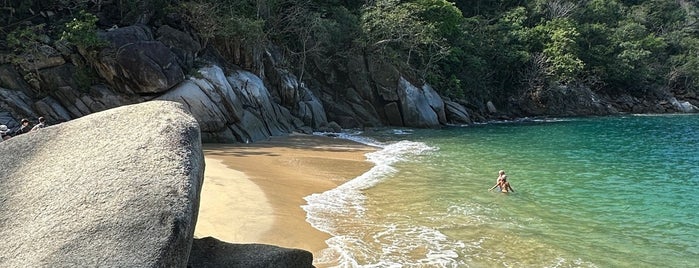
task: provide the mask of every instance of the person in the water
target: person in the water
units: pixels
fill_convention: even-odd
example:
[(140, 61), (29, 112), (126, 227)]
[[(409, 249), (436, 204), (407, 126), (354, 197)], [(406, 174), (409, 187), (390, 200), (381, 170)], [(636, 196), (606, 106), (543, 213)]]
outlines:
[(500, 191), (504, 193), (509, 192), (515, 192), (513, 188), (512, 188), (510, 184), (507, 180), (507, 175), (505, 175), (503, 174), (495, 185), (488, 190), (491, 191), (496, 188), (499, 187)]
[(502, 192), (514, 192), (514, 190), (511, 186), (509, 182), (507, 180), (507, 175), (503, 175), (501, 182), (501, 187), (500, 185), (501, 191)]
[(496, 182), (496, 186), (498, 190), (502, 189), (499, 187), (501, 181), (503, 177), (504, 175), (505, 177), (505, 172), (504, 170), (500, 170), (498, 173), (498, 177)]

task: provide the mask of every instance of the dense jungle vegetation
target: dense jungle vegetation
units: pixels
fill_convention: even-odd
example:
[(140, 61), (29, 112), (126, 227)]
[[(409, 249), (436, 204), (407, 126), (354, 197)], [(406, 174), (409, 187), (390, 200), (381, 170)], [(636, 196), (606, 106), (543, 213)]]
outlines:
[(166, 24), (179, 18), (199, 37), (201, 43), (216, 48), (227, 58), (240, 60), (240, 47), (254, 58), (262, 53), (264, 47), (274, 44), (283, 50), (286, 64), (302, 79), (309, 69), (308, 64), (312, 59), (315, 64), (342, 64), (353, 55), (368, 55), (386, 60), (414, 78), (430, 82), (442, 94), (449, 97), (477, 96), (482, 99), (535, 93), (567, 86), (584, 86), (603, 94), (627, 93), (641, 95), (649, 89), (662, 88), (678, 92), (696, 91), (699, 86), (699, 26), (697, 18), (699, 4), (694, 0), (458, 0), (203, 0), (2, 0), (0, 4), (0, 50), (17, 55), (28, 50), (37, 50), (42, 41), (62, 39), (82, 47), (94, 47), (100, 44), (93, 33), (96, 29), (123, 26), (141, 21), (146, 17), (149, 24)]

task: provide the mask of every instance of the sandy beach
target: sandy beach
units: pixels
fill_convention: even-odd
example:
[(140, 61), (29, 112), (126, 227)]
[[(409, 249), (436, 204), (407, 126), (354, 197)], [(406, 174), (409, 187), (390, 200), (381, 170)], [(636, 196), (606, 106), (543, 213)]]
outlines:
[(329, 190), (368, 171), (373, 165), (366, 160), (365, 154), (374, 151), (375, 148), (347, 140), (320, 136), (293, 135), (285, 137), (274, 137), (267, 141), (250, 144), (204, 144), (204, 150), (206, 165), (204, 185), (201, 194), (201, 201), (195, 233), (196, 238), (211, 236), (221, 240), (233, 243), (261, 243), (308, 250), (316, 256), (327, 247), (324, 241), (331, 236), (314, 228), (305, 219), (307, 213), (300, 207), (305, 204), (304, 197)]

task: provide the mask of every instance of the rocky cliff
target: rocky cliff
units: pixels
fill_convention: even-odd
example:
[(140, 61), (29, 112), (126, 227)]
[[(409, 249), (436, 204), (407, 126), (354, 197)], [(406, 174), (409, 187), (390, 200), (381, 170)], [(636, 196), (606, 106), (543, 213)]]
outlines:
[(16, 129), (21, 118), (35, 120), (40, 116), (46, 117), (51, 125), (115, 107), (154, 100), (168, 100), (182, 103), (200, 123), (203, 142), (252, 142), (291, 132), (337, 131), (341, 128), (356, 128), (388, 125), (425, 128), (436, 128), (450, 124), (467, 124), (476, 121), (523, 116), (544, 116), (599, 115), (623, 112), (694, 112), (698, 109), (689, 101), (697, 101), (696, 96), (677, 96), (661, 90), (644, 98), (629, 96), (600, 96), (584, 87), (561, 87), (525, 93), (520, 96), (504, 96), (486, 103), (465, 99), (444, 99), (428, 84), (419, 82), (369, 54), (350, 55), (343, 66), (325, 66), (311, 59), (308, 68), (311, 72), (301, 81), (282, 62), (282, 57), (273, 46), (263, 48), (262, 59), (247, 70), (237, 66), (234, 59), (225, 59), (212, 47), (203, 47), (198, 37), (179, 24), (156, 26), (137, 24), (100, 30), (98, 36), (106, 45), (93, 50), (76, 47), (62, 41), (47, 39), (36, 54), (21, 56), (29, 59), (20, 64), (0, 56), (0, 123)]
[[(415, 86), (389, 66), (377, 66), (375, 72), (360, 68), (353, 86), (348, 84), (347, 94), (331, 96), (330, 89), (320, 84), (313, 90), (279, 65), (271, 49), (266, 55), (264, 71), (256, 74), (242, 69), (220, 59), (208, 60), (197, 55), (216, 54), (202, 48), (192, 35), (166, 25), (154, 29), (143, 24), (100, 31), (99, 36), (109, 44), (95, 52), (63, 45), (60, 50), (46, 45), (53, 52), (49, 55), (40, 55), (35, 62), (36, 68), (28, 69), (5, 62), (0, 68), (0, 123), (17, 129), (19, 119), (45, 116), (50, 124), (67, 121), (114, 107), (153, 100), (168, 100), (183, 103), (201, 124), (203, 140), (209, 142), (251, 142), (296, 131), (309, 133), (314, 130), (336, 131), (343, 127), (357, 127), (390, 125), (414, 127), (438, 127), (449, 122), (469, 122), (468, 113), (458, 104), (452, 103), (461, 113), (447, 113), (444, 100), (427, 84)], [(88, 85), (80, 84), (80, 70), (95, 69), (94, 83)], [(374, 88), (366, 78), (380, 82)], [(385, 69), (394, 70), (386, 74)]]

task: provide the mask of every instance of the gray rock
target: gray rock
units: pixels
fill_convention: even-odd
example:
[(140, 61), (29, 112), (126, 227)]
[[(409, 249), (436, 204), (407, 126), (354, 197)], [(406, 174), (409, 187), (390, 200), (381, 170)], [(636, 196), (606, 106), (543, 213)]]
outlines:
[(674, 97), (670, 99), (670, 102), (674, 108), (675, 108), (679, 111), (685, 113), (691, 113), (699, 111), (699, 108), (698, 108), (689, 102), (685, 101), (681, 102), (676, 99)]
[(75, 75), (77, 69), (75, 65), (71, 64), (65, 64), (58, 66), (44, 69), (39, 72), (41, 82), (40, 84), (43, 91), (50, 92), (55, 90), (60, 87), (64, 87), (68, 86), (77, 89), (76, 82), (74, 78), (74, 73)]
[(447, 123), (445, 107), (445, 103), (439, 94), (433, 89), (431, 85), (427, 84), (423, 84), (422, 89), (423, 93), (429, 104), (437, 116), (439, 123), (443, 124)]
[(184, 72), (179, 59), (166, 45), (159, 41), (153, 41), (153, 35), (149, 27), (141, 25), (136, 25), (99, 33), (99, 37), (109, 42), (110, 46), (100, 52), (99, 61), (94, 63), (97, 71), (111, 86), (125, 93), (150, 94), (164, 92), (184, 80)]
[(162, 25), (157, 31), (158, 38), (156, 39), (167, 46), (178, 58), (181, 65), (190, 69), (194, 64), (197, 53), (202, 49), (201, 45), (188, 34), (166, 25)]
[(368, 68), (370, 77), (376, 84), (376, 89), (381, 97), (386, 101), (398, 101), (399, 95), (400, 93), (395, 90), (399, 90), (396, 86), (402, 78), (397, 68), (387, 62), (382, 61), (380, 56), (375, 58), (371, 58), (367, 60)]
[(136, 103), (144, 101), (142, 99), (134, 98), (131, 96), (121, 95), (116, 93), (104, 85), (97, 85), (90, 87), (88, 94), (84, 95), (80, 97), (85, 105), (87, 105), (91, 112), (100, 112), (109, 109), (125, 105), (127, 105)]
[(46, 45), (42, 45), (38, 47), (38, 51), (34, 53), (26, 53), (20, 57), (24, 60), (20, 62), (20, 64), (24, 70), (36, 70), (46, 68), (59, 66), (65, 63), (65, 61), (61, 55), (57, 50), (50, 46)]
[(233, 244), (224, 242), (211, 237), (199, 239), (194, 239), (192, 246), (188, 267), (195, 268), (207, 268), (234, 267), (257, 268), (299, 268), (312, 267), (313, 256), (310, 252), (299, 249), (295, 249), (283, 248), (271, 245), (255, 244)]
[(184, 104), (186, 109), (191, 113), (192, 113), (199, 123), (202, 131), (207, 132), (217, 132), (223, 130), (229, 122), (227, 122), (225, 114), (219, 109), (220, 105), (220, 97), (218, 98), (219, 102), (213, 101), (205, 91), (213, 90), (213, 86), (209, 86), (204, 88), (199, 87), (198, 84), (191, 80), (187, 80), (158, 98), (160, 100), (176, 101)]
[(487, 108), (490, 113), (497, 113), (497, 110), (492, 101), (488, 101), (487, 104)]
[(58, 122), (62, 122), (70, 120), (72, 118), (68, 110), (64, 108), (61, 104), (52, 97), (48, 96), (37, 101), (33, 105), (38, 115), (45, 117), (47, 121), (51, 124)]
[(12, 65), (8, 64), (2, 64), (0, 67), (0, 87), (4, 87), (4, 88), (16, 90), (31, 89), (31, 87), (22, 77), (19, 73)]
[(149, 26), (143, 25), (134, 25), (132, 26), (122, 27), (103, 32), (98, 32), (98, 36), (102, 39), (107, 41), (115, 48), (119, 48), (125, 45), (142, 41), (153, 41), (153, 35), (151, 30)]
[(274, 102), (263, 82), (260, 78), (249, 72), (240, 70), (234, 71), (227, 77), (219, 66), (212, 66), (199, 69), (200, 78), (190, 78), (156, 99), (180, 102), (199, 122), (203, 133), (202, 138), (207, 142), (229, 142), (233, 141), (250, 142), (264, 140), (272, 136), (284, 135), (301, 127), (303, 123), (285, 108)]
[(469, 124), (473, 123), (471, 119), (467, 110), (461, 104), (454, 102), (449, 101), (445, 101), (446, 111), (446, 115), (448, 123), (457, 124)]
[(271, 84), (270, 88), (271, 90), (270, 94), (278, 98), (279, 104), (291, 110), (292, 114), (302, 120), (303, 123), (316, 129), (322, 125), (327, 124), (327, 118), (323, 104), (304, 83), (300, 82), (296, 76), (283, 68), (279, 67), (269, 69), (266, 73), (268, 80)]
[(398, 104), (396, 102), (392, 102), (385, 105), (384, 108), (386, 115), (387, 120), (389, 125), (394, 126), (404, 126), (404, 125)]
[(298, 102), (298, 107), (296, 115), (307, 125), (316, 128), (323, 124), (327, 124), (327, 119), (325, 111), (323, 106), (321, 102), (313, 96), (312, 100), (306, 101), (302, 101)]
[(260, 118), (262, 117), (258, 114), (254, 114), (252, 111), (245, 110), (242, 117), (240, 122), (230, 126), (230, 130), (234, 133), (238, 140), (244, 143), (247, 143), (265, 140), (272, 136), (265, 124)]
[[(248, 113), (256, 115), (260, 121), (265, 124), (258, 127), (267, 128), (263, 130), (250, 129), (250, 126), (244, 125), (243, 128), (248, 129), (252, 132), (268, 132), (269, 135), (276, 136), (284, 135), (296, 129), (299, 125), (294, 122), (294, 118), (287, 109), (274, 102), (262, 79), (252, 73), (246, 71), (238, 70), (232, 72), (228, 77), (228, 81), (238, 96), (242, 103)], [(241, 121), (246, 121), (242, 118)]]
[(373, 92), (369, 78), (370, 76), (365, 64), (364, 57), (358, 56), (354, 57), (349, 57), (347, 65), (347, 72), (349, 83), (355, 88), (357, 93), (361, 98), (366, 100), (372, 103), (375, 101)]
[(333, 121), (331, 122), (329, 122), (328, 125), (329, 128), (332, 129), (333, 132), (338, 133), (342, 132), (342, 130), (341, 126), (337, 123)]
[[(35, 118), (37, 117), (32, 108), (32, 102), (31, 98), (21, 91), (17, 90), (11, 90), (0, 88), (0, 109), (7, 111), (18, 117), (16, 118), (27, 117)], [(16, 127), (12, 126), (8, 125), (10, 127)], [(0, 122), (1, 123), (7, 123), (5, 122)]]
[[(405, 79), (401, 77), (397, 90), (400, 98), (401, 109), (404, 125), (408, 127), (418, 127), (423, 128), (440, 126), (439, 117), (431, 105), (431, 100), (426, 95), (424, 89), (418, 88), (413, 85)], [(441, 112), (443, 113), (443, 102), (442, 104)]]
[(204, 164), (198, 124), (178, 103), (155, 101), (137, 105), (125, 106), (94, 114), (15, 137), (0, 143), (0, 152), (11, 157), (0, 157), (0, 267), (185, 267), (189, 256), (199, 203), (199, 194), (203, 178)]
[(178, 62), (176, 57), (163, 43), (156, 41), (144, 41), (124, 46), (117, 51), (116, 56), (116, 60), (117, 66), (113, 66), (118, 70), (117, 75), (124, 75), (124, 82), (130, 82), (133, 86), (134, 93), (155, 93), (164, 92), (180, 82), (184, 79), (184, 72)]

